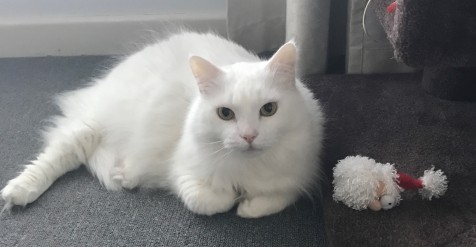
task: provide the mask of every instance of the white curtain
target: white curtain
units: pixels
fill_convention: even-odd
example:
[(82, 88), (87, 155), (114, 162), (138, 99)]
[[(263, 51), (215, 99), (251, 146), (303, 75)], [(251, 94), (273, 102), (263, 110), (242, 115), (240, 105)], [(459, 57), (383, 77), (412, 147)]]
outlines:
[(227, 15), (227, 27), (228, 37), (248, 49), (258, 53), (261, 52), (274, 50), (280, 47), (285, 41), (286, 9), (286, 0), (228, 0)]
[(324, 73), (326, 69), (329, 20), (330, 6), (330, 0), (228, 0), (227, 15), (227, 27), (228, 37), (246, 48), (255, 52), (271, 51), (275, 50), (287, 41), (293, 38), (298, 47), (298, 75), (318, 73)]
[(330, 0), (287, 0), (287, 17), (286, 34), (287, 38), (294, 38), (298, 48), (297, 74), (301, 75), (321, 73), (325, 73), (327, 69), (328, 39), (330, 8)]

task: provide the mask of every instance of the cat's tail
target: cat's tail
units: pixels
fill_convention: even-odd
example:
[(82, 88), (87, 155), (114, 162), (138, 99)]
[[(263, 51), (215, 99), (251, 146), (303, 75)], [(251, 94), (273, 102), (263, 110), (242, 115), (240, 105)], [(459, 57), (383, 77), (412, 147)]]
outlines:
[(25, 205), (34, 201), (51, 186), (54, 181), (64, 174), (79, 167), (82, 164), (86, 164), (89, 159), (93, 154), (101, 141), (101, 132), (96, 124), (77, 120), (71, 120), (65, 117), (56, 118), (56, 125), (45, 132), (46, 147), (30, 164), (26, 165), (24, 171), (18, 176), (8, 182), (1, 192), (1, 196), (5, 202), (2, 212), (6, 209), (10, 209), (13, 205)]

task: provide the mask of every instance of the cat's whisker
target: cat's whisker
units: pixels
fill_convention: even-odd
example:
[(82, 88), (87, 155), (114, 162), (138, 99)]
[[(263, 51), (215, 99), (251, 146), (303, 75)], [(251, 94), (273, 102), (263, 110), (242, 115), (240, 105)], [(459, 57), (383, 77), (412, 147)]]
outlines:
[(220, 153), (222, 151), (226, 149), (224, 145), (222, 146), (218, 149), (214, 151), (212, 151), (205, 156), (203, 157), (207, 158), (211, 158), (216, 155)]
[(220, 152), (225, 149), (224, 145), (223, 147), (215, 151), (210, 154), (210, 157), (214, 155), (219, 153)]
[(208, 142), (200, 142), (200, 144), (209, 145), (219, 144), (223, 144), (223, 141), (219, 140), (220, 141)]

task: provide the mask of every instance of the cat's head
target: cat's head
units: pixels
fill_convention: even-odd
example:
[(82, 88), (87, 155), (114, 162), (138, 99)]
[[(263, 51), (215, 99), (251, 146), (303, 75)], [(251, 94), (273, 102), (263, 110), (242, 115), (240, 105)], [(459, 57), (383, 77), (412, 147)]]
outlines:
[(298, 127), (306, 107), (296, 85), (295, 73), (296, 55), (296, 46), (292, 43), (286, 43), (267, 61), (248, 63), (237, 63), (229, 66), (219, 67), (200, 57), (194, 56), (190, 57), (190, 65), (197, 82), (200, 92), (200, 96), (193, 110), (193, 126), (195, 135), (203, 144), (218, 143), (225, 149), (251, 153), (255, 153), (272, 147), (276, 145), (282, 145), (284, 138)]

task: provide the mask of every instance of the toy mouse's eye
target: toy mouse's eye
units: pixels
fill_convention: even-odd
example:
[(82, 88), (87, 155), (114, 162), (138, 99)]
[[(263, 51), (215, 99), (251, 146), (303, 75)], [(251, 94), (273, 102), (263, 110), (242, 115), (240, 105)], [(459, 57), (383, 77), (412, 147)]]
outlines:
[(380, 202), (382, 207), (382, 209), (387, 210), (393, 208), (395, 205), (396, 204), (395, 199), (393, 196), (387, 195), (385, 195), (380, 198)]

